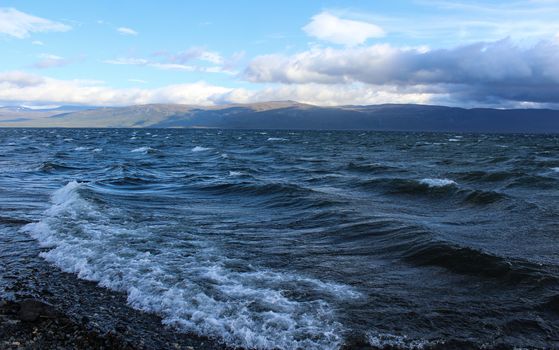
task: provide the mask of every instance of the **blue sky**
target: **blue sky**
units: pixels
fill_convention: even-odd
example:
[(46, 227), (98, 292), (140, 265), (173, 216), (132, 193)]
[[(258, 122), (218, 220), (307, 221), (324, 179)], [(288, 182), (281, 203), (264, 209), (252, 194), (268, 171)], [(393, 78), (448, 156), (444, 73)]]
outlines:
[(284, 1), (280, 2), (232, 1), (185, 2), (181, 1), (28, 1), (3, 1), (0, 5), (0, 104), (50, 105), (56, 104), (122, 105), (142, 103), (181, 103), (205, 105), (291, 99), (321, 105), (395, 103), (425, 103), (467, 106), (526, 107), (556, 107), (559, 99), (559, 1), (553, 0), (467, 2), (436, 0), (396, 1)]

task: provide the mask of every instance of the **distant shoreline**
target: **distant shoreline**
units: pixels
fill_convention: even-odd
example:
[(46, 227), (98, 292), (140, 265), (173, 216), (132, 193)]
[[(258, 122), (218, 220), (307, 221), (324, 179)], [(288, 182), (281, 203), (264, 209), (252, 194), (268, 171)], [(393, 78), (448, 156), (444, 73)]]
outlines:
[(337, 130), (427, 132), (504, 133), (559, 133), (559, 110), (545, 109), (518, 109), (464, 108), (428, 105), (400, 104), (391, 104), (360, 106), (323, 107), (285, 101), (253, 104), (206, 107), (169, 104), (138, 105), (122, 107), (107, 107), (88, 109), (40, 110), (0, 108), (0, 127), (129, 128), (169, 128), (202, 129), (268, 130)]

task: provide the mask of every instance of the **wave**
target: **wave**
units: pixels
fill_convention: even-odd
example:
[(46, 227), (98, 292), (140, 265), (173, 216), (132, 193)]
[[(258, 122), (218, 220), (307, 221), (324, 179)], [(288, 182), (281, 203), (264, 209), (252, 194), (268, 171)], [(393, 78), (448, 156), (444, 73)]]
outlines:
[(498, 171), (494, 172), (482, 171), (471, 171), (467, 172), (457, 173), (455, 175), (460, 179), (465, 181), (488, 182), (497, 182), (504, 181), (516, 178), (524, 175), (525, 174), (520, 172), (514, 171)]
[(142, 147), (141, 147), (131, 150), (132, 153), (141, 153), (145, 154), (152, 153), (156, 151), (157, 150), (148, 146), (144, 146)]
[(207, 151), (212, 149), (210, 148), (198, 146), (196, 146), (190, 150), (193, 152), (202, 152)]
[(270, 137), (266, 140), (269, 141), (288, 141), (288, 139), (286, 138), (274, 137)]
[(87, 200), (82, 194), (91, 191), (90, 185), (72, 181), (53, 193), (50, 207), (39, 222), (29, 224), (22, 228), (47, 249), (40, 256), (67, 272), (74, 273), (80, 278), (98, 282), (100, 286), (124, 292), (128, 295), (128, 302), (132, 307), (161, 315), (163, 323), (185, 332), (191, 332), (216, 339), (231, 347), (293, 349), (338, 349), (343, 343), (345, 330), (336, 319), (336, 309), (323, 296), (342, 300), (360, 298), (361, 294), (348, 286), (285, 272), (280, 272), (248, 265), (239, 270), (238, 260), (229, 260), (209, 237), (183, 233), (179, 250), (175, 239), (171, 242), (161, 241), (158, 245), (158, 251), (146, 250), (142, 244), (162, 237), (152, 228), (126, 220), (128, 216), (125, 208), (107, 208)]
[(449, 179), (443, 178), (442, 179), (436, 178), (426, 178), (419, 180), (420, 185), (421, 184), (428, 185), (426, 186), (437, 188), (451, 186), (455, 186), (458, 184), (454, 181)]
[(362, 186), (368, 189), (377, 190), (382, 189), (385, 193), (392, 194), (442, 194), (454, 192), (457, 189), (456, 184), (453, 180), (445, 179), (439, 179), (427, 178), (419, 180), (414, 179), (394, 178), (377, 178), (360, 182)]
[(417, 195), (443, 197), (456, 200), (466, 204), (477, 205), (486, 205), (502, 201), (508, 197), (504, 194), (496, 191), (486, 190), (461, 188), (454, 180), (443, 178), (425, 178), (420, 180), (397, 178), (378, 178), (361, 182), (361, 186), (369, 190), (382, 191), (387, 194)]
[(543, 189), (553, 189), (557, 188), (557, 179), (550, 177), (543, 176), (539, 175), (526, 175), (515, 179), (505, 187), (510, 188), (527, 188), (534, 189), (532, 188)]
[(351, 162), (346, 166), (347, 170), (358, 172), (369, 173), (392, 172), (405, 172), (405, 170), (395, 167), (377, 163), (369, 163), (363, 164)]
[(292, 208), (296, 207), (300, 209), (309, 208), (322, 208), (339, 204), (338, 200), (330, 198), (323, 193), (309, 188), (287, 183), (258, 183), (250, 181), (243, 181), (241, 182), (224, 182), (202, 183), (194, 185), (195, 189), (211, 193), (215, 195), (243, 196), (250, 197), (254, 201), (260, 202), (267, 207), (287, 208), (288, 207)]
[(0, 224), (15, 225), (25, 225), (30, 223), (33, 221), (24, 218), (8, 217), (4, 216), (0, 216)]
[(542, 309), (546, 311), (548, 310), (552, 311), (557, 314), (559, 314), (559, 295), (555, 295), (553, 296), (548, 298), (540, 307)]
[(464, 191), (465, 195), (464, 202), (472, 204), (477, 204), (481, 205), (495, 203), (504, 200), (507, 196), (504, 194), (495, 191), (473, 190)]
[(516, 261), (497, 256), (486, 252), (468, 247), (463, 247), (442, 241), (435, 241), (429, 240), (424, 242), (415, 244), (407, 249), (404, 254), (406, 260), (416, 265), (423, 266), (429, 265), (442, 267), (453, 272), (463, 274), (481, 277), (485, 277), (497, 279), (512, 284), (524, 283), (536, 285), (557, 282), (555, 278), (541, 269), (539, 265), (523, 261)]
[(69, 171), (81, 169), (79, 168), (61, 164), (54, 162), (48, 161), (46, 161), (40, 164), (37, 168), (38, 171), (46, 172), (65, 171)]

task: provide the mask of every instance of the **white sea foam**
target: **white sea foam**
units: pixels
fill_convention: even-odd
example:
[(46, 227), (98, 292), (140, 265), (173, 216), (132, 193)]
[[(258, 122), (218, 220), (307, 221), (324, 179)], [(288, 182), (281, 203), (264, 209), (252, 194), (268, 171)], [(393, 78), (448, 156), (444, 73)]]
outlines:
[(406, 336), (402, 336), (385, 333), (367, 332), (367, 339), (370, 345), (377, 348), (384, 348), (388, 347), (392, 349), (400, 349), (419, 350), (424, 349), (430, 347), (434, 345), (441, 345), (445, 342), (438, 340), (433, 340), (433, 341), (417, 339), (411, 339)]
[(146, 146), (142, 146), (144, 147), (141, 147), (131, 150), (131, 152), (136, 153), (143, 153), (145, 154), (149, 152), (150, 151), (154, 150), (153, 148)]
[(455, 138), (451, 138), (447, 140), (450, 142), (459, 142), (462, 140)]
[(452, 186), (456, 185), (456, 182), (452, 180), (444, 178), (443, 179), (435, 178), (425, 178), (420, 180), (420, 183), (426, 185), (430, 187), (439, 187)]
[(88, 149), (89, 148), (85, 147), (79, 146), (81, 147), (77, 147), (73, 150), (78, 151), (83, 151)]
[(555, 167), (551, 168), (551, 170), (555, 172), (559, 172), (559, 167)]
[[(87, 200), (85, 194), (91, 190), (88, 185), (73, 181), (53, 193), (51, 200), (52, 206), (45, 212), (42, 220), (25, 226), (24, 230), (50, 250), (41, 253), (42, 257), (67, 272), (76, 273), (79, 278), (98, 282), (101, 286), (127, 293), (129, 304), (135, 308), (160, 314), (164, 323), (186, 332), (191, 332), (216, 338), (233, 347), (292, 349), (338, 349), (343, 342), (344, 329), (336, 319), (335, 308), (319, 294), (342, 300), (362, 297), (360, 293), (348, 286), (319, 280), (299, 275), (249, 266), (239, 270), (237, 260), (229, 260), (216, 244), (207, 238), (185, 233), (181, 234), (184, 244), (177, 246), (175, 240), (167, 242), (159, 239), (160, 235), (144, 225), (132, 223), (122, 219), (129, 216), (125, 208), (106, 207)], [(140, 248), (140, 242), (149, 242), (157, 239), (157, 254)], [(315, 298), (307, 294), (309, 290), (315, 291)]]
[(201, 152), (211, 150), (211, 148), (209, 148), (198, 146), (196, 146), (190, 151), (195, 152)]
[(274, 137), (270, 137), (266, 140), (269, 141), (288, 141), (288, 139), (284, 138)]
[(96, 148), (91, 151), (97, 153), (102, 151), (102, 148)]

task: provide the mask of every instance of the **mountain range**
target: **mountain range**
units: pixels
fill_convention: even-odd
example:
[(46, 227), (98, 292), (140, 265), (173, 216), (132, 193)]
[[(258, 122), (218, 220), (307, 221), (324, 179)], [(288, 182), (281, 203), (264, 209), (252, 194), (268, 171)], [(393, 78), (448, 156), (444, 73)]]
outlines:
[(53, 109), (33, 109), (22, 107), (0, 107), (0, 127), (81, 127), (180, 128), (269, 129), (314, 130), (368, 130), (423, 131), (486, 132), (521, 133), (559, 133), (559, 110), (545, 109), (514, 109), (466, 108), (409, 104), (389, 104), (358, 106), (322, 107), (289, 101), (270, 102), (247, 104), (234, 104), (207, 107), (175, 104), (159, 104), (137, 105), (122, 107), (98, 107), (64, 106)]

